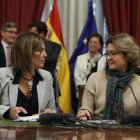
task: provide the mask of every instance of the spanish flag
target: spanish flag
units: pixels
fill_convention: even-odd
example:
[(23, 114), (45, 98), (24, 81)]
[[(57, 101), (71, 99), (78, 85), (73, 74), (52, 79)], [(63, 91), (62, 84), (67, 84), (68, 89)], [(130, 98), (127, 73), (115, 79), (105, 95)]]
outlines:
[(64, 44), (62, 35), (60, 22), (58, 9), (57, 5), (57, 1), (55, 0), (54, 1), (53, 5), (52, 10), (47, 21), (47, 27), (52, 29), (53, 33), (51, 37), (51, 41), (53, 41), (59, 44), (61, 44), (62, 47), (57, 64), (58, 76), (58, 82), (61, 94), (61, 96), (59, 98), (59, 104), (60, 112), (65, 113), (70, 113), (71, 102), (70, 89), (70, 74), (68, 62), (66, 53)]

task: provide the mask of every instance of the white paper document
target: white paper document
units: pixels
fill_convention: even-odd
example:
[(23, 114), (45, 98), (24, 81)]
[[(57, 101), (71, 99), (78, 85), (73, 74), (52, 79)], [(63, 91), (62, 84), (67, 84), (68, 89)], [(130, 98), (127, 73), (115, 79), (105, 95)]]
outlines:
[(12, 120), (15, 122), (19, 122), (32, 121), (39, 121), (39, 116), (29, 116), (21, 117), (19, 116), (17, 120)]

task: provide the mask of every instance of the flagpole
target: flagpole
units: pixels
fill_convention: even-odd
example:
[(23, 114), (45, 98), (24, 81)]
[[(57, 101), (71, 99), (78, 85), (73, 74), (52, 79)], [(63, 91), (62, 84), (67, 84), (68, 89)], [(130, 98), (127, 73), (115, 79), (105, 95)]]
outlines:
[(59, 97), (58, 88), (58, 84), (57, 79), (58, 73), (57, 69), (54, 69), (54, 76), (56, 84), (55, 83), (56, 87), (56, 97), (57, 109), (57, 113), (59, 113)]

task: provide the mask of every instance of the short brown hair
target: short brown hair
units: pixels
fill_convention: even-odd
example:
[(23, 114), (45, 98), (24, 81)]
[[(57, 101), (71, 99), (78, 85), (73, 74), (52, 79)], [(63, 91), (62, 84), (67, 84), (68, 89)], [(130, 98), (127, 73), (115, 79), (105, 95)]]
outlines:
[(2, 25), (1, 29), (2, 31), (6, 31), (8, 27), (9, 28), (14, 28), (14, 27), (18, 29), (18, 25), (16, 23), (10, 22), (6, 22), (6, 23)]
[(43, 39), (37, 34), (33, 33), (21, 33), (15, 40), (12, 46), (11, 53), (11, 66), (15, 67), (14, 68), (14, 71), (17, 72), (20, 70), (20, 71), (24, 73), (24, 72), (28, 72), (29, 73), (34, 74), (34, 67), (32, 59), (32, 56), (33, 52), (38, 51), (40, 51), (41, 53), (43, 43), (44, 43)]
[(96, 33), (91, 33), (93, 34), (90, 34), (87, 40), (87, 45), (92, 37), (97, 37), (98, 38), (101, 45), (101, 49), (102, 49), (104, 42), (103, 43), (103, 38), (100, 34)]
[(139, 55), (139, 45), (138, 47), (137, 42), (135, 38), (125, 33), (119, 33), (121, 34), (117, 34), (113, 36), (109, 36), (106, 43), (106, 45), (107, 47), (109, 43), (111, 43), (118, 49), (122, 52), (123, 52), (124, 55), (128, 56), (129, 60), (128, 58), (129, 63), (128, 61), (128, 67), (131, 68), (137, 67), (139, 63), (140, 58)]

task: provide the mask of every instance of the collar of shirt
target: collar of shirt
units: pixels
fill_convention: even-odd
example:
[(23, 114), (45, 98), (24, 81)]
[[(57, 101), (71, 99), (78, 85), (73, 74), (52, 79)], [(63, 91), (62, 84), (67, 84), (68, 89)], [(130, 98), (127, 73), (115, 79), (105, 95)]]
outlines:
[[(4, 48), (8, 48), (6, 47), (9, 46), (7, 43), (2, 40), (1, 42)], [(11, 46), (11, 45), (10, 44), (10, 46)]]
[[(44, 80), (42, 76), (39, 74), (37, 70), (35, 70), (34, 82), (32, 83), (36, 83), (34, 84), (37, 85), (39, 81), (43, 81)], [(15, 84), (19, 84), (20, 72), (21, 71), (17, 72), (12, 83)], [(33, 86), (34, 86), (34, 85), (33, 85)]]
[[(3, 47), (6, 60), (6, 66), (8, 66), (7, 63), (7, 46), (9, 46), (7, 43), (2, 40), (1, 42)], [(11, 46), (11, 45), (10, 44), (10, 46)]]

